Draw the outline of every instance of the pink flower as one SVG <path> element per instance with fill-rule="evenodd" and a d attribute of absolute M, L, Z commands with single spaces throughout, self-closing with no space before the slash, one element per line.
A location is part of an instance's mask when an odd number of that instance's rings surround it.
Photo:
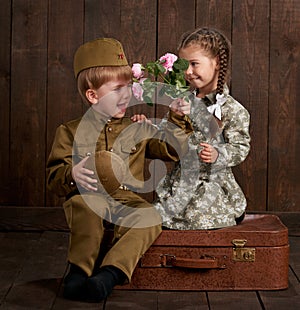
<path fill-rule="evenodd" d="M 162 65 L 166 70 L 167 71 L 172 71 L 172 68 L 174 63 L 178 58 L 177 56 L 171 53 L 166 53 L 166 54 L 160 57 L 159 59 Z"/>
<path fill-rule="evenodd" d="M 140 81 L 141 82 L 133 82 L 132 86 L 132 90 L 133 94 L 137 100 L 143 101 L 143 95 L 144 91 L 142 85 L 142 84 L 145 79 L 142 78 Z"/>
<path fill-rule="evenodd" d="M 134 78 L 139 79 L 143 77 L 144 73 L 142 69 L 142 65 L 139 63 L 134 63 L 132 66 L 132 70 Z"/>

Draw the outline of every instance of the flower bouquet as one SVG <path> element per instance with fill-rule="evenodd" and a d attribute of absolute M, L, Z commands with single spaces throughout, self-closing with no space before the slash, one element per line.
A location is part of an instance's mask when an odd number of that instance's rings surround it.
<path fill-rule="evenodd" d="M 188 61 L 170 53 L 167 53 L 154 62 L 149 62 L 144 66 L 139 63 L 134 63 L 132 67 L 133 77 L 133 81 L 132 90 L 135 97 L 139 100 L 145 102 L 149 105 L 153 106 L 153 96 L 157 90 L 158 96 L 166 95 L 174 99 L 177 98 L 187 98 L 189 93 L 188 90 L 189 88 L 185 79 L 184 74 L 189 65 Z"/>

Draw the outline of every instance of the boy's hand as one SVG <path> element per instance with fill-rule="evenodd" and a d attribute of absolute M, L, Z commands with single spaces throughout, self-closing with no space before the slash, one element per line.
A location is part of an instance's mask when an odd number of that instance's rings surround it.
<path fill-rule="evenodd" d="M 205 163 L 214 163 L 217 159 L 219 154 L 217 150 L 212 146 L 210 144 L 204 143 L 200 143 L 200 147 L 201 146 L 204 148 L 200 151 L 199 155 L 200 159 Z"/>
<path fill-rule="evenodd" d="M 85 163 L 89 157 L 90 156 L 85 157 L 85 158 L 72 168 L 72 176 L 77 185 L 79 185 L 83 188 L 89 191 L 97 191 L 97 179 L 90 177 L 95 173 L 91 170 L 87 169 L 84 167 Z"/>
<path fill-rule="evenodd" d="M 152 121 L 148 119 L 147 118 L 144 114 L 136 114 L 132 116 L 131 119 L 132 121 L 140 123 L 145 122 L 150 123 L 148 124 L 152 124 Z"/>
<path fill-rule="evenodd" d="M 169 107 L 172 111 L 181 116 L 188 115 L 190 114 L 190 110 L 191 106 L 190 102 L 188 102 L 183 99 L 177 98 L 179 99 L 173 100 Z"/>

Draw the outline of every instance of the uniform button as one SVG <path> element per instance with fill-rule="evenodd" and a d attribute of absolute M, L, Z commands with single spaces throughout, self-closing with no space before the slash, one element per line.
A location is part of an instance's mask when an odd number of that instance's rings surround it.
<path fill-rule="evenodd" d="M 113 148 L 109 148 L 109 152 L 113 152 Z"/>
<path fill-rule="evenodd" d="M 113 128 L 112 130 L 112 127 L 108 127 L 108 131 L 111 132 L 112 132 Z"/>
<path fill-rule="evenodd" d="M 108 121 L 107 119 L 107 123 L 111 123 L 111 122 L 110 118 Z"/>
<path fill-rule="evenodd" d="M 72 180 L 70 183 L 71 186 L 74 186 L 75 184 Z"/>

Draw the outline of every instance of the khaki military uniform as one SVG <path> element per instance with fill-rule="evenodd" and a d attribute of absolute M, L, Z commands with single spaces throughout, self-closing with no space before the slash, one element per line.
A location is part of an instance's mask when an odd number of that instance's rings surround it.
<path fill-rule="evenodd" d="M 192 103 L 190 116 L 194 130 L 193 134 L 189 136 L 189 151 L 171 173 L 164 178 L 158 185 L 156 189 L 158 198 L 154 205 L 162 217 L 164 226 L 173 229 L 213 229 L 235 225 L 236 221 L 245 211 L 247 202 L 243 192 L 233 175 L 232 168 L 245 160 L 250 150 L 250 140 L 249 129 L 250 117 L 248 112 L 242 105 L 229 95 L 228 88 L 225 87 L 226 102 L 221 107 L 222 118 L 219 125 L 206 108 L 216 103 L 216 94 L 212 93 L 201 99 L 195 97 Z M 217 149 L 219 154 L 216 162 L 211 164 L 203 163 L 198 156 L 201 149 L 198 145 L 202 142 L 209 143 Z"/>
<path fill-rule="evenodd" d="M 110 220 L 115 224 L 115 243 L 103 259 L 102 266 L 112 265 L 123 271 L 130 280 L 133 271 L 139 259 L 150 246 L 161 232 L 161 218 L 152 205 L 143 199 L 137 194 L 143 186 L 145 158 L 159 158 L 165 160 L 178 161 L 180 156 L 187 151 L 187 134 L 193 130 L 188 118 L 179 116 L 170 110 L 168 120 L 160 131 L 156 126 L 145 123 L 133 123 L 129 118 L 113 119 L 106 120 L 91 108 L 87 113 L 81 118 L 59 126 L 56 133 L 52 149 L 47 164 L 48 177 L 47 182 L 48 188 L 61 196 L 67 197 L 64 207 L 67 221 L 71 231 L 68 261 L 80 267 L 90 276 L 94 270 L 96 261 L 99 253 L 104 232 L 103 219 Z M 100 190 L 96 192 L 88 192 L 76 186 L 71 174 L 72 166 L 80 161 L 88 155 L 94 154 L 100 151 L 108 151 L 117 155 L 124 163 L 123 167 L 124 171 L 120 186 L 109 193 L 99 186 Z M 108 160 L 99 163 L 106 165 L 113 165 Z M 100 182 L 105 181 L 105 176 L 101 176 Z M 108 174 L 107 179 L 111 178 Z"/>

